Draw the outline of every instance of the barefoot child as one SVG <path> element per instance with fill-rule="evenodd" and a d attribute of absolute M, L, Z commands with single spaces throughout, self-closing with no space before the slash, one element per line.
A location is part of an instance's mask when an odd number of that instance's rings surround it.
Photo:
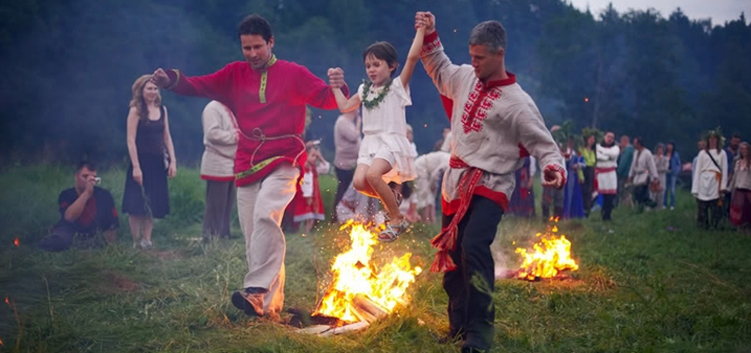
<path fill-rule="evenodd" d="M 413 163 L 416 156 L 407 138 L 407 127 L 404 107 L 411 105 L 410 93 L 408 84 L 416 65 L 423 42 L 424 28 L 418 28 L 417 32 L 400 75 L 394 79 L 398 65 L 396 52 L 393 46 L 386 42 L 378 42 L 368 47 L 363 54 L 363 58 L 369 80 L 358 87 L 358 92 L 348 100 L 340 90 L 333 90 L 340 110 L 344 113 L 355 110 L 362 104 L 363 120 L 362 127 L 364 135 L 361 145 L 353 182 L 356 189 L 363 194 L 380 199 L 387 211 L 385 228 L 378 236 L 379 241 L 388 242 L 396 240 L 400 234 L 404 232 L 409 224 L 399 209 L 401 195 L 389 188 L 388 183 L 392 181 L 400 183 L 414 179 L 416 174 Z"/>

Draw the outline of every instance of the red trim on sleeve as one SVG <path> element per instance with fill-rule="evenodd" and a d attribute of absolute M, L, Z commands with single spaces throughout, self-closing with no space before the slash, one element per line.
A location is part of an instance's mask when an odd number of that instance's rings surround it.
<path fill-rule="evenodd" d="M 561 166 L 552 164 L 545 167 L 544 172 L 544 176 L 546 181 L 548 181 L 552 180 L 547 173 L 549 171 L 556 171 L 561 173 L 563 179 L 561 185 L 558 189 L 561 189 L 566 183 L 566 171 Z"/>

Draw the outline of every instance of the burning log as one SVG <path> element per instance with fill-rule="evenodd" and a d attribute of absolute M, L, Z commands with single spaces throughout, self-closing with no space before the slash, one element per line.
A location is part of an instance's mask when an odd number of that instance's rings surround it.
<path fill-rule="evenodd" d="M 571 276 L 561 273 L 565 271 L 577 271 L 579 267 L 577 263 L 571 256 L 571 242 L 567 239 L 565 235 L 558 235 L 557 218 L 552 220 L 553 224 L 548 225 L 545 232 L 535 234 L 539 239 L 531 249 L 517 248 L 516 253 L 520 254 L 523 261 L 518 270 L 513 271 L 516 278 L 529 281 L 537 281 L 548 278 L 559 279 L 567 279 Z"/>
<path fill-rule="evenodd" d="M 367 297 L 361 294 L 357 294 L 353 299 L 354 314 L 362 321 L 367 321 L 365 322 L 371 323 L 381 318 L 385 317 L 388 313 L 386 309 L 375 303 Z"/>

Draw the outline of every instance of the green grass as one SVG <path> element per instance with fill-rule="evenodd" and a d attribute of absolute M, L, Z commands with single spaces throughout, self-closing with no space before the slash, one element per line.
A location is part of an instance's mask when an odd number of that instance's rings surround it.
<path fill-rule="evenodd" d="M 55 205 L 58 192 L 73 183 L 69 170 L 42 166 L 13 169 L 0 175 L 0 294 L 14 305 L 0 304 L 0 352 L 458 352 L 458 346 L 436 344 L 434 336 L 447 330 L 446 301 L 438 274 L 423 272 L 414 286 L 410 305 L 361 333 L 325 338 L 297 334 L 289 327 L 246 318 L 229 303 L 229 294 L 240 286 L 246 267 L 243 239 L 237 238 L 202 246 L 195 239 L 200 238 L 204 185 L 195 170 L 182 169 L 170 185 L 172 214 L 155 225 L 155 251 L 131 250 L 126 218 L 121 216 L 120 243 L 105 249 L 42 253 L 34 245 L 59 216 Z M 495 352 L 739 352 L 751 350 L 751 285 L 745 281 L 751 273 L 750 238 L 733 231 L 717 232 L 698 231 L 694 226 L 694 204 L 687 194 L 681 194 L 677 210 L 637 214 L 627 209 L 616 209 L 612 225 L 596 220 L 562 222 L 560 229 L 573 242 L 573 251 L 582 268 L 569 281 L 528 283 L 516 280 L 497 280 L 495 293 L 496 313 Z M 312 309 L 328 278 L 329 260 L 347 246 L 346 234 L 324 226 L 313 235 L 288 234 L 286 306 Z M 394 244 L 377 246 L 376 257 L 382 261 L 411 250 L 414 262 L 426 269 L 433 258 L 429 240 L 438 228 L 421 225 Z M 543 223 L 509 218 L 502 221 L 494 248 L 499 264 L 512 268 L 517 261 L 512 243 L 526 244 Z M 100 173 L 119 206 L 125 173 L 120 169 Z M 334 180 L 325 177 L 321 179 L 322 190 L 333 190 Z M 330 206 L 331 193 L 324 192 L 325 206 Z M 12 246 L 17 236 L 22 246 Z"/>

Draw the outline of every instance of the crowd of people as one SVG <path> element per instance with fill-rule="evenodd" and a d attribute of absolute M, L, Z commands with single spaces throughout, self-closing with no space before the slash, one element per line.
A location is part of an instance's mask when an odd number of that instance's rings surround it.
<path fill-rule="evenodd" d="M 639 211 L 675 210 L 677 185 L 682 175 L 687 176 L 682 181 L 697 201 L 697 225 L 702 229 L 727 227 L 725 220 L 742 231 L 748 231 L 751 224 L 751 203 L 749 199 L 749 167 L 748 142 L 741 142 L 740 135 L 734 134 L 725 145 L 725 139 L 719 129 L 707 131 L 703 139 L 698 142 L 698 150 L 693 162 L 683 163 L 674 142 L 656 143 L 653 152 L 645 146 L 642 137 L 634 137 L 632 146 L 630 136 L 622 135 L 619 144 L 615 144 L 615 133 L 609 132 L 598 138 L 599 131 L 585 128 L 580 136 L 565 134 L 557 141 L 564 157 L 569 178 L 564 189 L 543 188 L 542 203 L 542 220 L 548 220 L 551 216 L 562 219 L 587 218 L 593 210 L 600 209 L 603 221 L 612 221 L 612 209 L 618 205 L 635 208 Z M 527 157 L 522 168 L 516 171 L 516 187 L 509 206 L 509 212 L 519 217 L 531 218 L 536 216 L 532 183 L 536 171 L 534 157 Z M 560 125 L 550 129 L 554 133 L 560 130 Z"/>
<path fill-rule="evenodd" d="M 470 65 L 454 65 L 445 54 L 430 11 L 415 14 L 415 36 L 401 71 L 394 46 L 380 41 L 364 49 L 363 60 L 368 78 L 351 96 L 341 68 L 328 69 L 328 84 L 302 66 L 276 57 L 272 52 L 275 43 L 269 22 L 257 15 L 248 16 L 239 24 L 238 35 L 245 61 L 231 63 L 211 75 L 187 76 L 177 69 L 156 71 L 135 80 L 127 123 L 128 168 L 121 210 L 128 215 L 134 248 L 152 248 L 153 220 L 169 214 L 168 181 L 177 171 L 167 112 L 158 89 L 211 99 L 202 114 L 205 150 L 201 162 L 201 178 L 207 182 L 203 232 L 204 241 L 231 236 L 230 217 L 235 202 L 246 246 L 247 270 L 241 288 L 230 296 L 233 305 L 247 314 L 278 320 L 284 300 L 286 246 L 283 219 L 307 232 L 326 217 L 318 177 L 332 168 L 320 150 L 320 141 L 304 139 L 308 106 L 342 112 L 334 126 L 335 155 L 333 165 L 338 184 L 329 217 L 335 222 L 357 221 L 379 223 L 377 239 L 384 242 L 396 241 L 414 221 L 435 222 L 438 193 L 441 201 L 441 231 L 430 243 L 438 250 L 431 271 L 444 273 L 443 287 L 449 297 L 449 339 L 462 341 L 462 352 L 485 351 L 492 345 L 494 314 L 492 295 L 495 279 L 491 246 L 503 215 L 535 216 L 533 179 L 540 165 L 543 189 L 542 216 L 569 218 L 588 217 L 598 203 L 607 222 L 616 204 L 652 209 L 675 207 L 675 184 L 682 168 L 674 143 L 656 146 L 654 156 L 638 136 L 631 146 L 626 135 L 617 146 L 613 132 L 605 133 L 598 143 L 598 131 L 588 130 L 580 137 L 555 138 L 560 127 L 548 130 L 536 105 L 505 66 L 506 31 L 498 21 L 484 21 L 473 28 L 469 40 Z M 726 151 L 721 150 L 721 134 L 711 131 L 695 162 L 692 192 L 699 201 L 699 223 L 716 226 L 724 206 L 735 225 L 751 222 L 751 176 L 749 169 L 749 145 L 734 137 Z M 110 193 L 97 186 L 96 166 L 84 161 L 75 172 L 75 188 L 60 193 L 61 220 L 39 246 L 55 252 L 66 248 L 79 236 L 103 231 L 108 242 L 114 241 L 118 213 Z M 450 124 L 432 152 L 418 156 L 411 127 L 406 123 L 405 107 L 411 105 L 409 81 L 419 60 L 441 95 Z M 711 210 L 711 221 L 704 215 Z"/>

